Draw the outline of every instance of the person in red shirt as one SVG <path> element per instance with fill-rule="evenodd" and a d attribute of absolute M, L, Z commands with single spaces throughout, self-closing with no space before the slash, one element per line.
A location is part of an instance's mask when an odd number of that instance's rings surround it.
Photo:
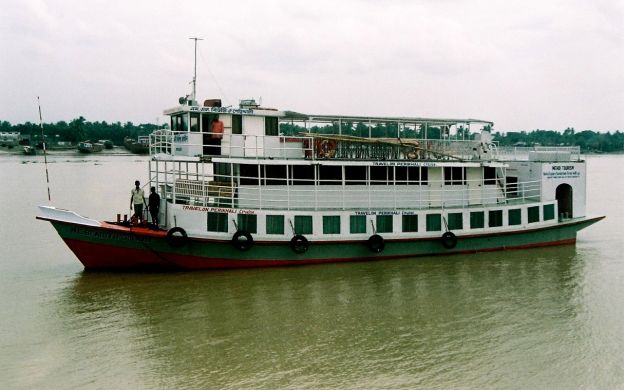
<path fill-rule="evenodd" d="M 224 128 L 224 123 L 217 118 L 214 118 L 211 124 L 210 146 L 211 144 L 210 151 L 210 155 L 221 155 L 221 140 L 223 136 Z"/>

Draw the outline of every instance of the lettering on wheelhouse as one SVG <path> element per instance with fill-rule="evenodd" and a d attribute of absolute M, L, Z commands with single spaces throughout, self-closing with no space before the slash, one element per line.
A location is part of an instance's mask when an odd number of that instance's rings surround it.
<path fill-rule="evenodd" d="M 84 228 L 73 226 L 70 231 L 75 234 L 86 237 L 106 240 L 123 241 L 132 241 L 144 243 L 151 243 L 151 237 L 140 236 L 136 236 L 131 234 L 125 234 L 111 231 L 103 230 L 96 230 Z"/>

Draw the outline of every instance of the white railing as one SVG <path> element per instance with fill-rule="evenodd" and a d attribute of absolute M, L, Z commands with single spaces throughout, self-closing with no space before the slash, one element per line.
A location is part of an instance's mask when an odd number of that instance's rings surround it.
<path fill-rule="evenodd" d="M 403 160 L 482 160 L 496 160 L 496 149 L 493 144 L 485 145 L 478 141 L 470 140 L 429 140 L 378 138 L 360 138 L 332 135 L 276 136 L 232 134 L 218 134 L 220 138 L 216 138 L 217 134 L 201 132 L 176 132 L 168 130 L 158 130 L 150 135 L 150 154 L 189 157 L 219 156 L 255 158 L 324 159 Z"/>
<path fill-rule="evenodd" d="M 500 160 L 507 161 L 524 161 L 533 160 L 538 161 L 542 160 L 547 161 L 580 161 L 581 157 L 580 146 L 559 146 L 555 147 L 537 146 L 533 147 L 499 147 L 497 155 Z"/>
<path fill-rule="evenodd" d="M 320 181 L 296 179 L 298 182 L 310 182 L 304 185 L 286 185 L 286 178 L 283 185 L 236 185 L 236 178 L 226 175 L 197 175 L 193 178 L 188 178 L 187 172 L 170 170 L 167 174 L 171 182 L 160 180 L 166 198 L 173 202 L 202 206 L 232 207 L 258 209 L 306 210 L 329 209 L 417 209 L 453 207 L 476 207 L 484 205 L 527 202 L 539 202 L 541 197 L 541 181 L 529 181 L 510 184 L 505 188 L 500 183 L 487 185 L 481 180 L 467 181 L 461 185 L 440 185 L 444 182 L 403 185 L 370 185 L 324 184 Z"/>

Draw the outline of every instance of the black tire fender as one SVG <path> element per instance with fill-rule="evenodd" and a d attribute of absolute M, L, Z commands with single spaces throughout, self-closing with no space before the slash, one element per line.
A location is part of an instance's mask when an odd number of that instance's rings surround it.
<path fill-rule="evenodd" d="M 379 253 L 383 251 L 385 247 L 385 242 L 382 236 L 378 235 L 379 234 L 375 234 L 371 236 L 370 236 L 368 240 L 367 245 L 370 251 L 374 253 Z"/>
<path fill-rule="evenodd" d="M 290 240 L 290 247 L 292 251 L 298 254 L 301 254 L 306 253 L 309 247 L 309 242 L 305 236 L 297 234 Z"/>
<path fill-rule="evenodd" d="M 454 249 L 457 244 L 457 237 L 454 233 L 450 232 L 445 232 L 441 237 L 441 242 L 444 248 L 449 249 Z"/>
<path fill-rule="evenodd" d="M 245 251 L 250 250 L 254 243 L 254 240 L 252 236 L 249 231 L 243 230 L 238 230 L 233 236 L 231 242 L 234 247 L 241 251 Z"/>
<path fill-rule="evenodd" d="M 179 248 L 185 246 L 188 241 L 188 236 L 186 232 L 183 228 L 179 227 L 172 227 L 167 233 L 166 239 L 168 244 L 173 247 Z"/>

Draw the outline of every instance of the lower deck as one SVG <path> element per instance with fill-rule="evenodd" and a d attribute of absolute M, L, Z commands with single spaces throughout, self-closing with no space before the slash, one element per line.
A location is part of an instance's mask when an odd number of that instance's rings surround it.
<path fill-rule="evenodd" d="M 556 202 L 520 202 L 489 207 L 386 210 L 319 210 L 315 211 L 299 210 L 282 211 L 187 205 L 175 204 L 168 202 L 162 210 L 169 226 L 183 226 L 190 237 L 209 238 L 228 240 L 237 232 L 242 231 L 251 234 L 256 241 L 289 241 L 294 235 L 302 235 L 312 241 L 351 241 L 364 240 L 375 234 L 381 235 L 386 239 L 399 239 L 439 237 L 446 232 L 452 232 L 457 235 L 484 234 L 556 225 L 559 221 Z"/>

